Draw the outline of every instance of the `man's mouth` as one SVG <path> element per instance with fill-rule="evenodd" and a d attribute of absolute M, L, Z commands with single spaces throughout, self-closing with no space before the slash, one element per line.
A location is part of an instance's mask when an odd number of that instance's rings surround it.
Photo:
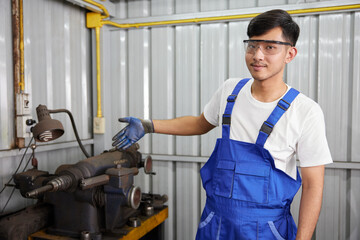
<path fill-rule="evenodd" d="M 250 66 L 252 66 L 255 71 L 260 70 L 265 67 L 267 66 L 265 64 L 255 63 L 251 63 Z"/>

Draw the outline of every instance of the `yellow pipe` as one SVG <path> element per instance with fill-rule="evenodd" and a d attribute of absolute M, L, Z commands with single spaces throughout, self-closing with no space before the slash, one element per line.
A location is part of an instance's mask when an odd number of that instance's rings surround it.
<path fill-rule="evenodd" d="M 101 18 L 108 18 L 110 15 L 108 11 L 103 5 L 91 0 L 83 0 L 83 1 L 93 5 L 101 9 L 105 15 L 102 15 Z"/>
<path fill-rule="evenodd" d="M 24 91 L 25 86 L 24 75 L 24 46 L 23 21 L 23 0 L 20 0 L 19 2 L 20 14 L 19 18 L 20 22 L 20 45 L 19 43 L 20 51 L 20 79 L 19 83 L 20 91 L 22 94 Z"/>
<path fill-rule="evenodd" d="M 240 19 L 249 18 L 253 18 L 261 13 L 253 13 L 251 14 L 233 15 L 227 16 L 209 17 L 201 18 L 185 19 L 175 20 L 163 21 L 153 22 L 141 23 L 125 24 L 121 24 L 106 20 L 101 20 L 102 25 L 106 25 L 105 24 L 114 26 L 120 28 L 132 28 L 147 27 L 165 25 L 173 25 L 187 23 L 198 23 L 214 21 L 222 21 Z M 290 14 L 318 13 L 323 12 L 327 12 L 343 10 L 347 10 L 356 9 L 360 8 L 360 4 L 355 4 L 353 5 L 347 5 L 332 7 L 328 7 L 314 8 L 306 9 L 292 10 L 286 11 Z"/>
<path fill-rule="evenodd" d="M 98 107 L 97 112 L 97 117 L 102 117 L 101 104 L 101 89 L 100 66 L 100 28 L 104 25 L 111 25 L 120 28 L 132 28 L 147 27 L 165 25 L 173 25 L 187 23 L 199 23 L 215 21 L 225 21 L 230 20 L 252 18 L 260 14 L 260 13 L 245 14 L 237 15 L 210 17 L 201 18 L 185 19 L 164 21 L 141 23 L 125 24 L 121 24 L 117 23 L 107 20 L 102 20 L 109 17 L 109 14 L 106 8 L 102 5 L 98 3 L 91 0 L 82 0 L 84 1 L 98 7 L 103 11 L 104 15 L 101 15 L 99 20 L 95 20 L 95 24 L 97 24 L 95 28 L 96 40 L 96 50 L 97 84 L 97 103 Z M 286 11 L 290 14 L 316 13 L 337 11 L 346 10 L 356 9 L 360 8 L 360 4 L 355 4 L 353 5 L 345 5 L 333 7 L 329 7 L 313 8 L 306 9 L 292 10 Z"/>
<path fill-rule="evenodd" d="M 96 27 L 95 29 L 96 41 L 96 60 L 97 78 L 97 117 L 101 118 L 102 117 L 101 102 L 101 87 L 100 64 L 100 27 Z"/>

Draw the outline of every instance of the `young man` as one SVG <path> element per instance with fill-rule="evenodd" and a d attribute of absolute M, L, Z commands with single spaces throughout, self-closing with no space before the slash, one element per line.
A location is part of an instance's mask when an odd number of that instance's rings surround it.
<path fill-rule="evenodd" d="M 130 117 L 119 120 L 130 124 L 113 137 L 115 147 L 123 150 L 141 138 L 144 134 L 153 132 L 166 134 L 185 135 L 204 134 L 220 124 L 222 125 L 222 138 L 218 139 L 213 153 L 200 172 L 203 184 L 207 194 L 207 200 L 200 222 L 196 239 L 311 239 L 321 209 L 324 175 L 324 165 L 332 162 L 325 134 L 325 127 L 323 114 L 318 104 L 284 83 L 283 75 L 286 64 L 292 61 L 298 52 L 295 46 L 299 33 L 299 27 L 284 10 L 271 10 L 256 17 L 250 22 L 247 33 L 250 39 L 244 41 L 246 53 L 246 63 L 253 79 L 228 79 L 216 92 L 200 116 L 189 116 L 168 120 L 142 120 Z M 302 183 L 302 190 L 298 227 L 297 228 L 290 213 L 290 204 Z M 300 161 L 301 177 L 297 171 L 295 153 Z"/>

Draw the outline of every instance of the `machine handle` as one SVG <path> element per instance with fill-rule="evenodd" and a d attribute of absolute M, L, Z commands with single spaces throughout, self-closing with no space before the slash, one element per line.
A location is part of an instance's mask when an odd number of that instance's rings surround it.
<path fill-rule="evenodd" d="M 89 189 L 98 186 L 103 185 L 108 183 L 110 178 L 109 175 L 105 174 L 85 179 L 82 179 L 80 182 L 80 188 L 83 190 Z"/>

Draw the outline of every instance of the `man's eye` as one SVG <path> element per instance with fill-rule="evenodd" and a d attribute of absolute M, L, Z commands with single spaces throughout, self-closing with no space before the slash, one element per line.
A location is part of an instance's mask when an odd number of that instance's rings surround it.
<path fill-rule="evenodd" d="M 253 44 L 249 44 L 248 47 L 249 49 L 253 49 L 257 47 Z"/>
<path fill-rule="evenodd" d="M 267 45 L 266 48 L 268 50 L 272 50 L 276 49 L 276 46 L 271 45 Z"/>

